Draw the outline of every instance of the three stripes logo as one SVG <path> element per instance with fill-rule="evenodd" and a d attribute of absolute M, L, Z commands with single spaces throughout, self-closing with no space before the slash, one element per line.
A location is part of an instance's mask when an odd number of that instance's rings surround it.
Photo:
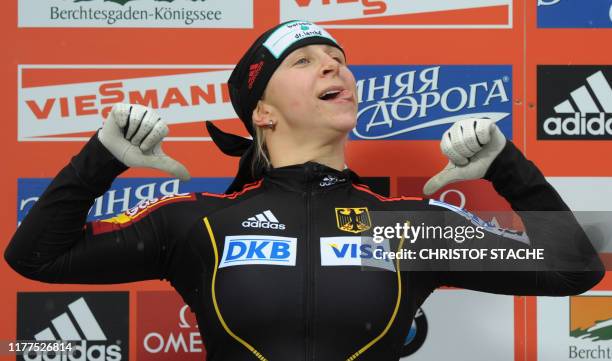
<path fill-rule="evenodd" d="M 249 68 L 248 88 L 249 90 L 253 88 L 254 83 L 260 72 L 263 67 L 264 61 L 260 61 L 259 63 L 251 64 Z"/>
<path fill-rule="evenodd" d="M 127 360 L 128 350 L 128 294 L 124 292 L 116 292 L 104 293 L 96 292 L 92 293 L 18 293 L 18 339 L 42 341 L 51 341 L 58 340 L 71 341 L 72 348 L 69 352 L 57 354 L 51 353 L 26 353 L 22 356 L 18 356 L 17 360 L 35 361 L 45 361 L 49 360 L 66 361 L 96 360 L 113 361 Z"/>
<path fill-rule="evenodd" d="M 612 77 L 612 66 L 538 66 L 538 139 L 546 140 L 557 139 L 563 140 L 578 139 L 612 139 L 612 88 L 610 84 Z"/>
<path fill-rule="evenodd" d="M 63 313 L 51 320 L 52 327 L 55 329 L 55 333 L 48 327 L 34 335 L 34 339 L 40 341 L 63 340 L 73 340 L 75 341 L 83 339 L 76 328 L 77 324 L 83 334 L 85 340 L 96 341 L 106 341 L 107 339 L 95 317 L 83 297 L 82 297 L 68 305 L 69 311 Z M 72 321 L 69 312 L 71 313 L 72 317 L 76 322 L 76 326 Z M 55 337 L 56 333 L 59 337 Z"/>
<path fill-rule="evenodd" d="M 253 216 L 242 222 L 242 227 L 247 228 L 251 228 L 274 229 L 283 230 L 286 228 L 285 224 L 280 223 L 279 221 L 270 210 L 266 210 Z"/>

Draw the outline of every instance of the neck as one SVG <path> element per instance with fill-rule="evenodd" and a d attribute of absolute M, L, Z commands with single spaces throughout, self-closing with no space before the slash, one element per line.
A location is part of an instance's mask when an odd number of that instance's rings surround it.
<path fill-rule="evenodd" d="M 267 141 L 267 147 L 272 165 L 276 168 L 297 164 L 301 164 L 310 161 L 316 162 L 337 170 L 343 170 L 345 166 L 344 148 L 346 141 L 346 137 L 328 142 L 315 141 L 300 141 L 287 137 L 269 137 Z M 311 135 L 310 138 L 317 138 Z"/>

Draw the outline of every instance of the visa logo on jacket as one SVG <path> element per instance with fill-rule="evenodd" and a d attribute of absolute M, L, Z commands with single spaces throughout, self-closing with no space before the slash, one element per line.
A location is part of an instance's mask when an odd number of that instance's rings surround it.
<path fill-rule="evenodd" d="M 374 243 L 371 237 L 349 236 L 341 236 L 339 237 L 321 237 L 320 241 L 321 253 L 321 266 L 353 266 L 372 267 L 379 268 L 391 271 L 396 271 L 392 261 L 388 259 L 377 259 L 375 253 L 381 253 L 377 257 L 381 256 L 383 252 L 390 252 L 389 241 L 385 240 L 379 244 Z"/>

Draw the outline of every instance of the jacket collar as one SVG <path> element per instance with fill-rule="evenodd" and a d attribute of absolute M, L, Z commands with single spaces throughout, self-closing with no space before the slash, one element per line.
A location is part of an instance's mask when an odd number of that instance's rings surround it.
<path fill-rule="evenodd" d="M 323 191 L 349 185 L 354 182 L 359 183 L 359 177 L 354 172 L 347 168 L 341 171 L 337 170 L 316 162 L 306 162 L 306 163 L 270 169 L 264 172 L 264 184 L 270 184 L 282 187 L 290 190 L 302 192 L 305 191 Z"/>

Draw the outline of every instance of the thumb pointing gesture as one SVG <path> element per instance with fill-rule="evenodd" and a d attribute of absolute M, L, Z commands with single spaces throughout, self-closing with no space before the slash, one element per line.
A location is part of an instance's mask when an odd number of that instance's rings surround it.
<path fill-rule="evenodd" d="M 494 160 L 505 146 L 506 139 L 493 120 L 469 118 L 458 121 L 448 130 L 444 134 L 440 145 L 443 153 L 449 158 L 449 162 L 443 170 L 428 180 L 423 189 L 424 194 L 430 195 L 449 183 L 465 180 L 478 179 L 483 177 Z"/>
<path fill-rule="evenodd" d="M 164 121 L 152 110 L 141 105 L 115 104 L 110 112 L 108 117 L 98 135 L 99 140 L 116 158 L 129 167 L 141 167 L 154 168 L 165 172 L 185 181 L 190 179 L 190 175 L 185 166 L 165 154 L 161 147 L 161 142 L 168 133 L 168 128 Z"/>

